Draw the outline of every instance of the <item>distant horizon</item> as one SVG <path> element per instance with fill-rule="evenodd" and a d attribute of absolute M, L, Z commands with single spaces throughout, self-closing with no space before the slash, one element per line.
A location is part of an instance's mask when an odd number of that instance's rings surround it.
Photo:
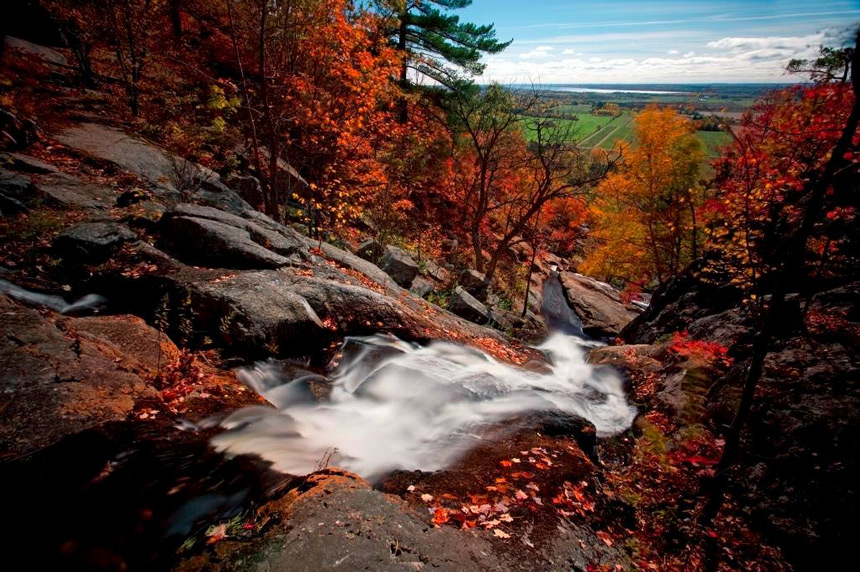
<path fill-rule="evenodd" d="M 485 74 L 475 79 L 481 83 L 598 84 L 617 83 L 619 77 L 629 84 L 742 83 L 764 84 L 801 83 L 805 78 L 786 75 L 785 68 L 791 59 L 807 59 L 817 57 L 819 46 L 842 47 L 851 39 L 860 19 L 860 0 L 820 0 L 813 4 L 806 0 L 713 0 L 708 2 L 625 0 L 581 0 L 575 3 L 556 0 L 533 0 L 526 4 L 518 0 L 473 0 L 471 6 L 455 11 L 462 21 L 494 25 L 498 40 L 514 42 L 502 53 L 484 56 Z"/>

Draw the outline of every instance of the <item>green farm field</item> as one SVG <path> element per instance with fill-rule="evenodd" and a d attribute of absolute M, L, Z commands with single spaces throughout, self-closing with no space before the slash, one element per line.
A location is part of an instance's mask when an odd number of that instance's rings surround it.
<path fill-rule="evenodd" d="M 573 124 L 578 131 L 578 138 L 582 147 L 609 150 L 613 149 L 619 140 L 636 146 L 635 120 L 635 114 L 626 110 L 618 117 L 599 116 L 588 113 L 580 113 L 577 120 L 567 119 L 556 119 L 555 122 L 560 125 Z M 722 148 L 731 142 L 731 136 L 727 133 L 719 131 L 698 131 L 696 135 L 702 143 L 706 151 L 706 155 L 709 160 L 718 157 Z M 528 141 L 533 141 L 535 136 L 534 132 L 529 123 L 528 117 L 524 117 L 524 135 Z M 577 106 L 566 106 L 572 108 Z"/>

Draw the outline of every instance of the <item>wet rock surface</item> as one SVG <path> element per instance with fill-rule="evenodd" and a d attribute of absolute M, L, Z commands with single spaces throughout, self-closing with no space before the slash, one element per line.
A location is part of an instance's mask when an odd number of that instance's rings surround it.
<path fill-rule="evenodd" d="M 262 461 L 242 456 L 229 460 L 207 446 L 216 431 L 211 422 L 248 405 L 270 406 L 238 381 L 233 367 L 272 356 L 302 360 L 284 370 L 308 376 L 308 399 L 325 399 L 332 386 L 321 372 L 344 336 L 389 332 L 412 341 L 447 340 L 476 346 L 503 360 L 547 365 L 537 352 L 437 307 L 406 290 L 378 266 L 344 250 L 308 238 L 249 208 L 219 181 L 114 128 L 87 123 L 66 128 L 60 139 L 74 153 L 90 155 L 99 164 L 137 177 L 134 189 L 108 184 L 83 169 L 67 173 L 39 157 L 11 156 L 6 188 L 26 208 L 47 209 L 65 227 L 47 231 L 38 251 L 53 269 L 34 279 L 21 269 L 4 273 L 4 280 L 43 286 L 50 294 L 20 297 L 27 304 L 0 294 L 0 364 L 4 371 L 3 390 L 10 400 L 0 410 L 0 460 L 18 496 L 6 506 L 20 530 L 6 537 L 17 543 L 49 511 L 58 514 L 40 532 L 34 566 L 95 569 L 159 569 L 203 565 L 211 569 L 317 570 L 325 566 L 401 570 L 552 570 L 560 563 L 624 562 L 625 555 L 607 548 L 590 524 L 568 522 L 551 508 L 538 526 L 526 518 L 519 533 L 505 539 L 489 530 L 467 531 L 434 526 L 426 505 L 375 490 L 357 477 L 331 474 L 304 480 L 270 472 Z M 543 445 L 567 446 L 576 463 L 592 463 L 579 447 L 592 448 L 593 433 L 581 421 L 556 418 L 523 421 L 515 426 L 550 433 Z M 470 471 L 490 483 L 505 452 L 484 453 Z M 399 282 L 425 292 L 435 287 L 411 260 Z M 112 314 L 78 317 L 60 314 L 91 293 L 94 299 L 78 305 L 81 311 Z M 229 522 L 227 538 L 207 547 L 208 531 Z M 451 279 L 444 268 L 428 266 L 433 281 Z M 504 440 L 510 450 L 534 443 Z M 577 469 L 556 474 L 559 480 L 581 474 Z M 184 196 L 203 204 L 173 202 Z M 452 491 L 468 502 L 465 488 Z M 455 481 L 434 481 L 440 486 L 455 486 Z"/>
<path fill-rule="evenodd" d="M 565 295 L 571 307 L 581 320 L 583 331 L 588 335 L 599 338 L 614 337 L 618 335 L 624 327 L 639 314 L 622 302 L 619 292 L 607 284 L 579 274 L 570 272 L 561 272 L 560 278 L 565 291 Z"/>

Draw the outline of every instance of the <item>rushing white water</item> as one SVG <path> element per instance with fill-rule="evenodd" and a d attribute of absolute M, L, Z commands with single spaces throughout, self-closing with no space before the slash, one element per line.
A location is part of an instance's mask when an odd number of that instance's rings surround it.
<path fill-rule="evenodd" d="M 104 297 L 96 294 L 89 294 L 70 304 L 63 298 L 59 296 L 39 293 L 27 290 L 5 280 L 0 280 L 0 294 L 5 294 L 25 304 L 33 306 L 40 306 L 52 309 L 63 314 L 74 315 L 92 313 L 104 307 L 107 301 Z"/>
<path fill-rule="evenodd" d="M 226 430 L 213 439 L 213 445 L 220 451 L 236 454 L 257 454 L 273 463 L 275 469 L 296 475 L 312 472 L 328 454 L 333 464 L 372 479 L 394 469 L 435 471 L 451 465 L 482 438 L 482 432 L 518 415 L 540 412 L 559 412 L 583 417 L 594 424 L 600 437 L 627 429 L 635 416 L 635 409 L 627 403 L 619 376 L 614 371 L 592 366 L 585 361 L 585 349 L 594 343 L 556 333 L 540 346 L 552 363 L 542 372 L 530 371 L 504 364 L 477 350 L 441 342 L 422 347 L 390 337 L 376 336 L 348 339 L 347 343 L 361 349 L 340 365 L 331 377 L 332 389 L 328 401 L 320 403 L 313 398 L 308 384 L 310 376 L 289 380 L 275 362 L 262 363 L 241 372 L 239 377 L 278 408 L 257 407 L 242 409 L 220 422 Z"/>

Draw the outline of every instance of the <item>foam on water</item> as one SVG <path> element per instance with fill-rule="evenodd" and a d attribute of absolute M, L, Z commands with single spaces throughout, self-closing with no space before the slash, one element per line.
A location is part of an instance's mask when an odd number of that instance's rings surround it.
<path fill-rule="evenodd" d="M 543 372 L 528 371 L 498 361 L 479 351 L 454 344 L 438 342 L 422 347 L 390 337 L 376 336 L 347 340 L 361 349 L 339 366 L 331 378 L 332 390 L 328 401 L 316 402 L 309 388 L 310 376 L 287 380 L 275 362 L 266 362 L 240 372 L 240 378 L 277 407 L 253 407 L 238 411 L 220 422 L 225 430 L 211 441 L 218 450 L 232 454 L 257 454 L 273 463 L 276 470 L 299 475 L 314 471 L 324 457 L 332 455 L 331 463 L 371 479 L 396 469 L 433 471 L 448 467 L 482 439 L 482 432 L 518 415 L 542 412 L 556 412 L 580 416 L 594 424 L 600 437 L 611 435 L 630 427 L 636 410 L 626 401 L 620 377 L 614 371 L 586 364 L 584 351 L 595 343 L 556 333 L 540 346 L 552 364 Z"/>

